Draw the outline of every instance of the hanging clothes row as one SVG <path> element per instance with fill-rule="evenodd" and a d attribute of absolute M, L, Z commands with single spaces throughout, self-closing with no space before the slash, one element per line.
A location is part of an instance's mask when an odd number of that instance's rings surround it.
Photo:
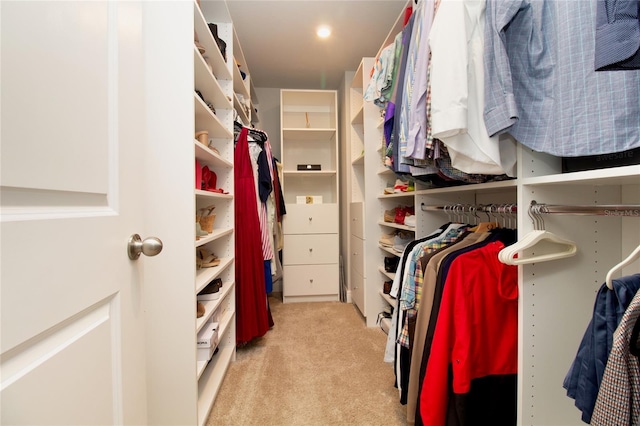
<path fill-rule="evenodd" d="M 272 278 L 279 264 L 275 254 L 278 248 L 276 244 L 279 227 L 284 212 L 282 208 L 282 193 L 275 160 L 272 155 L 269 139 L 265 132 L 235 123 L 234 127 L 235 139 L 234 166 L 235 188 L 235 237 L 236 303 L 236 340 L 238 344 L 244 344 L 257 337 L 264 335 L 274 324 L 269 310 L 267 294 L 272 291 Z"/>
<path fill-rule="evenodd" d="M 400 259 L 390 294 L 397 300 L 385 353 L 385 362 L 393 363 L 401 402 L 407 405 L 407 423 L 431 425 L 458 424 L 478 424 L 511 425 L 516 423 L 517 325 L 517 268 L 499 262 L 497 255 L 500 250 L 515 241 L 516 235 L 513 229 L 495 227 L 495 222 L 472 224 L 458 222 L 447 222 L 427 236 L 408 244 Z"/>
<path fill-rule="evenodd" d="M 606 49 L 614 32 L 611 19 L 620 21 L 626 12 L 623 8 L 611 15 L 603 9 L 610 6 L 611 1 L 592 1 L 570 2 L 517 0 L 443 2 L 438 0 L 419 0 L 413 8 L 404 28 L 378 55 L 364 98 L 383 108 L 384 124 L 385 164 L 396 172 L 435 186 L 443 186 L 503 179 L 515 176 L 516 140 L 534 150 L 564 157 L 574 157 L 621 152 L 640 147 L 640 107 L 636 101 L 640 96 L 640 72 L 637 68 L 640 34 L 635 28 L 625 49 Z M 625 73 L 595 71 L 594 56 L 616 51 L 615 58 L 597 59 L 604 69 L 614 61 Z M 629 2 L 631 28 L 638 23 L 637 2 Z M 580 51 L 582 55 L 565 55 L 565 51 Z M 599 29 L 596 37 L 596 11 Z M 523 46 L 521 40 L 531 40 Z"/>

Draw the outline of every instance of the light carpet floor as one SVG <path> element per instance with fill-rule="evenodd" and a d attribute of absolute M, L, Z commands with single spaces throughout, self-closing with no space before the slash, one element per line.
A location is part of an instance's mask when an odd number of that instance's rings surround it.
<path fill-rule="evenodd" d="M 391 365 L 383 362 L 386 335 L 378 328 L 367 328 L 357 308 L 351 304 L 336 302 L 282 304 L 277 294 L 269 299 L 275 325 L 267 334 L 238 349 L 236 361 L 230 365 L 207 423 L 208 426 L 227 425 L 276 425 L 280 426 L 307 425 L 346 425 L 389 426 L 406 424 L 406 407 L 400 404 L 398 391 L 394 386 L 394 375 Z"/>

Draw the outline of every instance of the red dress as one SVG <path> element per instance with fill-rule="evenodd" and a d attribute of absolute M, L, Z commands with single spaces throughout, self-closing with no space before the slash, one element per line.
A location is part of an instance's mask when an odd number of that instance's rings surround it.
<path fill-rule="evenodd" d="M 257 210 L 255 181 L 249 153 L 247 136 L 248 130 L 244 127 L 239 134 L 234 153 L 234 191 L 235 213 L 235 274 L 236 296 L 236 340 L 237 344 L 247 343 L 254 338 L 262 336 L 269 330 L 269 322 L 262 250 L 261 233 Z"/>

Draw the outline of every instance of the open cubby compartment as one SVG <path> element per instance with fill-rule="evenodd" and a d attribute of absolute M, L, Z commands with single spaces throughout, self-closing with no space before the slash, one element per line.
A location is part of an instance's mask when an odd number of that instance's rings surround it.
<path fill-rule="evenodd" d="M 282 128 L 337 129 L 336 116 L 336 104 L 335 92 L 331 91 L 314 91 L 306 90 L 302 91 L 288 90 L 282 92 L 281 106 L 282 110 Z"/>
<path fill-rule="evenodd" d="M 327 132 L 323 131 L 309 131 L 304 129 L 297 131 L 292 130 L 283 132 L 284 142 L 283 159 L 284 171 L 296 171 L 298 165 L 305 164 L 319 164 L 321 167 L 321 171 L 337 171 L 336 157 L 336 145 L 335 141 L 336 133 L 331 131 Z"/>
<path fill-rule="evenodd" d="M 568 397 L 562 383 L 575 356 L 587 326 L 592 316 L 596 293 L 603 283 L 609 270 L 623 260 L 640 243 L 640 211 L 630 210 L 628 215 L 543 214 L 544 229 L 560 237 L 576 242 L 577 252 L 573 257 L 523 265 L 520 277 L 520 328 L 519 377 L 526 378 L 528 386 L 521 386 L 522 417 L 530 420 L 532 424 L 579 424 L 579 412 L 574 405 L 574 400 Z M 623 205 L 640 203 L 640 186 L 637 179 L 620 183 L 611 178 L 574 180 L 583 174 L 573 174 L 564 181 L 525 184 L 520 192 L 520 238 L 533 229 L 533 224 L 527 213 L 530 203 L 553 205 L 586 206 L 619 204 Z M 622 271 L 623 276 L 640 272 L 640 262 L 635 262 Z M 535 400 L 536 404 L 526 403 Z"/>
<path fill-rule="evenodd" d="M 283 187 L 287 189 L 284 192 L 285 202 L 288 204 L 296 204 L 298 196 L 322 196 L 322 203 L 337 203 L 338 201 L 335 189 L 336 185 L 337 174 L 312 176 L 310 174 L 299 174 L 285 174 Z"/>

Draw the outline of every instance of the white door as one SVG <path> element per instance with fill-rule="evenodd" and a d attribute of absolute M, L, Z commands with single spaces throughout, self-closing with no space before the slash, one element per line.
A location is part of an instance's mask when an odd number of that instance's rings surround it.
<path fill-rule="evenodd" d="M 146 423 L 146 404 L 142 268 L 145 262 L 158 262 L 162 256 L 129 260 L 126 249 L 128 237 L 135 232 L 144 236 L 141 198 L 143 177 L 140 164 L 145 142 L 141 3 L 109 1 L 2 1 L 0 5 L 1 25 L 1 278 L 0 287 L 1 331 L 0 352 L 1 380 L 0 421 L 3 425 L 24 424 L 105 425 Z"/>

